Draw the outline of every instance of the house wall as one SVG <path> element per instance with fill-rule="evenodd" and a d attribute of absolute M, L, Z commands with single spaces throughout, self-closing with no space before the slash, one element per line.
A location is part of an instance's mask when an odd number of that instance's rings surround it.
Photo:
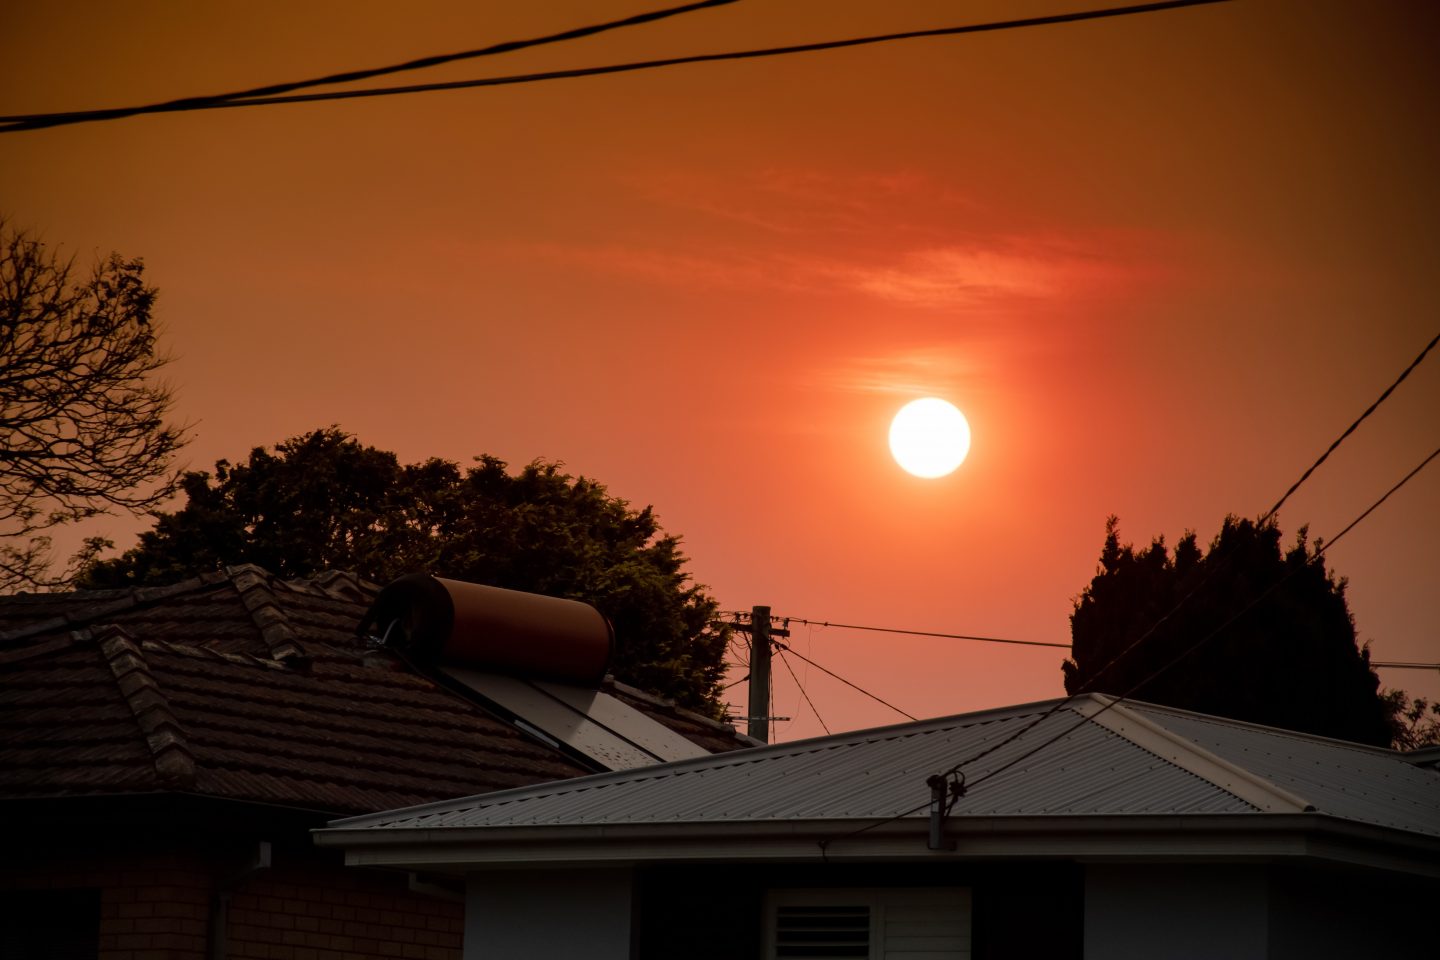
<path fill-rule="evenodd" d="M 1084 956 L 1109 960 L 1151 960 L 1157 956 L 1173 960 L 1212 960 L 1218 956 L 1233 960 L 1262 960 L 1268 956 L 1270 879 L 1264 865 L 1186 865 L 1127 863 L 1110 865 L 1090 864 L 1085 867 L 1084 906 Z"/>
<path fill-rule="evenodd" d="M 70 911 L 98 909 L 97 960 L 201 960 L 205 957 L 210 875 L 202 859 L 181 853 L 143 853 L 115 856 L 97 852 L 67 852 L 55 849 L 23 851 L 11 847 L 6 853 L 0 879 L 5 898 L 43 909 L 50 903 L 66 903 Z M 94 918 L 77 915 L 45 917 L 42 922 L 63 924 L 62 929 L 94 926 Z M 95 898 L 46 896 L 92 890 Z M 13 920 L 22 924 L 33 918 L 17 917 Z"/>
<path fill-rule="evenodd" d="M 463 903 L 408 892 L 406 874 L 344 868 L 295 851 L 291 857 L 278 850 L 275 866 L 244 883 L 231 895 L 226 956 L 230 960 L 460 960 L 463 929 Z"/>
<path fill-rule="evenodd" d="M 472 874 L 467 880 L 464 960 L 624 960 L 631 959 L 633 876 L 630 870 L 575 870 L 516 871 Z"/>
<path fill-rule="evenodd" d="M 1270 875 L 1270 906 L 1269 955 L 1272 960 L 1305 960 L 1327 956 L 1360 957 L 1370 956 L 1417 957 L 1435 955 L 1436 935 L 1431 917 L 1440 898 L 1440 879 L 1323 864 L 1316 865 L 1273 868 Z"/>
<path fill-rule="evenodd" d="M 0 903 L 10 903 L 12 913 L 46 913 L 39 922 L 85 933 L 95 940 L 97 960 L 206 960 L 211 954 L 212 897 L 220 880 L 234 875 L 244 862 L 241 852 L 254 845 L 160 842 L 155 838 L 91 837 L 79 843 L 56 841 L 8 845 L 0 861 Z M 312 851 L 307 836 L 274 848 L 272 866 L 242 882 L 230 896 L 225 950 L 228 960 L 460 960 L 463 929 L 463 903 L 408 892 L 406 874 L 345 868 L 336 854 Z M 80 915 L 98 910 L 98 935 L 92 933 L 96 918 Z M 49 916 L 53 904 L 72 914 Z M 0 908 L 0 919 L 13 920 L 7 911 Z"/>
<path fill-rule="evenodd" d="M 770 889 L 842 887 L 859 888 L 937 886 L 969 888 L 972 902 L 972 956 L 977 960 L 1080 960 L 1083 874 L 1074 864 L 1052 861 L 1033 861 L 1020 864 L 879 864 L 871 863 L 654 865 L 636 869 L 636 956 L 641 960 L 722 960 L 762 956 L 762 925 L 765 894 Z"/>

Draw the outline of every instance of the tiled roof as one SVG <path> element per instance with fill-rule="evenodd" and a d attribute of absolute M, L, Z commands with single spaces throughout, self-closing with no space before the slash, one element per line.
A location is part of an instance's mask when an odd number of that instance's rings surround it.
<path fill-rule="evenodd" d="M 332 812 L 366 812 L 572 777 L 587 772 L 574 761 L 356 640 L 354 630 L 377 588 L 344 573 L 285 583 L 254 567 L 239 567 L 167 588 L 0 597 L 0 678 L 0 797 L 21 798 L 174 791 Z M 717 724 L 632 691 L 650 715 L 710 749 L 733 749 L 745 743 Z"/>
<path fill-rule="evenodd" d="M 355 626 L 379 588 L 348 573 L 332 572 L 307 580 L 282 581 L 251 565 L 241 565 L 165 587 L 0 596 L 0 647 L 9 650 L 55 632 L 93 624 L 116 624 L 145 639 L 198 644 L 219 650 L 269 656 L 351 654 L 356 649 Z"/>

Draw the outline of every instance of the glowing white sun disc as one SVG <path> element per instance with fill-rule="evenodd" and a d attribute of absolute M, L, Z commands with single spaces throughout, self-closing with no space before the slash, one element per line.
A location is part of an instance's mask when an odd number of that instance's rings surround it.
<path fill-rule="evenodd" d="M 908 472 L 921 478 L 937 478 L 953 472 L 966 458 L 971 444 L 970 427 L 962 413 L 947 401 L 937 398 L 925 398 L 910 402 L 896 414 L 889 431 L 890 448 L 897 463 Z"/>

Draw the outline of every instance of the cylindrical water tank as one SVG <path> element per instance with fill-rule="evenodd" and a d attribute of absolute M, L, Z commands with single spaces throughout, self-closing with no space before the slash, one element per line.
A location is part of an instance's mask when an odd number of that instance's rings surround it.
<path fill-rule="evenodd" d="M 425 666 L 444 665 L 470 667 L 538 679 L 545 679 L 593 687 L 598 686 L 606 673 L 613 648 L 613 631 L 607 619 L 593 606 L 582 602 L 417 574 L 396 580 L 381 591 L 362 625 L 383 638 L 386 644 Z"/>

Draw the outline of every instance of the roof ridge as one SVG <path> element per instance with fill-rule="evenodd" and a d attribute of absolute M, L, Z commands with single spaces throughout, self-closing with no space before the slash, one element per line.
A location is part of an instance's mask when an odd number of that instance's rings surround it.
<path fill-rule="evenodd" d="M 101 618 L 147 605 L 215 585 L 225 578 L 223 574 L 203 573 L 174 584 L 150 587 L 129 587 L 123 596 L 109 598 L 29 625 L 9 632 L 0 632 L 0 643 L 8 642 L 68 628 L 83 628 Z M 70 591 L 69 596 L 77 596 L 88 591 Z"/>
<path fill-rule="evenodd" d="M 278 584 L 295 592 L 348 602 L 360 602 L 360 595 L 379 591 L 379 585 L 365 579 L 353 571 L 334 569 L 325 569 L 310 577 L 279 581 Z"/>
<path fill-rule="evenodd" d="M 171 789 L 193 789 L 196 779 L 195 759 L 183 729 L 151 672 L 142 648 L 121 626 L 111 624 L 94 631 L 84 630 L 74 633 L 77 640 L 94 638 L 151 752 L 156 775 L 161 785 Z"/>
<path fill-rule="evenodd" d="M 225 571 L 258 629 L 273 659 L 279 660 L 291 656 L 303 655 L 305 651 L 296 632 L 273 590 L 271 584 L 272 575 L 252 563 L 225 567 Z"/>
<path fill-rule="evenodd" d="M 1379 746 L 1288 728 L 1167 705 L 1132 699 L 1126 701 L 1133 705 L 1200 721 L 1240 727 L 1274 735 L 1351 749 L 1361 752 L 1384 755 L 1393 755 L 1399 752 L 1392 748 Z"/>
<path fill-rule="evenodd" d="M 1070 707 L 1091 722 L 1265 812 L 1292 813 L 1313 812 L 1317 807 L 1296 794 L 1200 745 L 1127 707 L 1119 700 L 1102 694 L 1090 693 L 1075 699 Z"/>
<path fill-rule="evenodd" d="M 157 639 L 143 639 L 140 643 L 142 649 L 157 649 L 168 653 L 200 659 L 217 659 L 227 661 L 237 665 L 261 667 L 268 669 L 290 670 L 291 664 L 283 660 L 266 658 L 243 652 L 228 652 L 205 646 L 182 642 Z"/>

